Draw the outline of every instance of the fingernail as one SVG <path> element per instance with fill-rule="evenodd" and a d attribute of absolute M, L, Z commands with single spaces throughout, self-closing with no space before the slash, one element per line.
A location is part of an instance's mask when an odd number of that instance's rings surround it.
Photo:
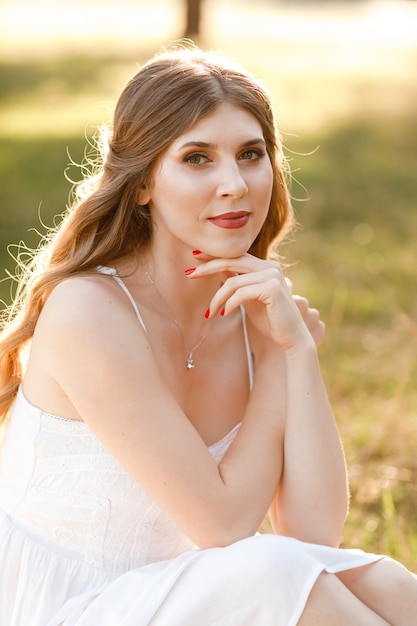
<path fill-rule="evenodd" d="M 205 317 L 206 319 L 209 318 L 210 314 L 210 310 L 209 307 L 205 313 Z"/>
<path fill-rule="evenodd" d="M 220 316 L 224 316 L 225 312 L 225 308 L 222 309 L 220 314 L 222 315 Z"/>
<path fill-rule="evenodd" d="M 195 270 L 197 268 L 190 268 L 185 270 L 185 274 L 188 275 L 192 274 Z"/>
<path fill-rule="evenodd" d="M 193 250 L 192 253 L 193 255 L 197 255 L 201 254 L 201 251 L 197 250 Z"/>

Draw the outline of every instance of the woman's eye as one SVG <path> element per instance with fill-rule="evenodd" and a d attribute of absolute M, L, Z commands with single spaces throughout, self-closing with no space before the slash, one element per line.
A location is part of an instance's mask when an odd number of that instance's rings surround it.
<path fill-rule="evenodd" d="M 207 162 L 208 158 L 208 157 L 202 154 L 198 153 L 192 153 L 194 154 L 187 155 L 184 159 L 185 162 L 190 164 L 193 165 L 202 165 Z"/>
<path fill-rule="evenodd" d="M 250 150 L 245 150 L 239 157 L 243 160 L 256 160 L 262 158 L 265 154 L 265 152 L 261 150 L 257 149 L 248 149 Z"/>

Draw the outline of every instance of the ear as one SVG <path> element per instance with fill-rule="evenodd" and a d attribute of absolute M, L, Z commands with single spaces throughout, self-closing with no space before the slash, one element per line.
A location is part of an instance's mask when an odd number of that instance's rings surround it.
<path fill-rule="evenodd" d="M 148 204 L 149 203 L 151 199 L 151 195 L 149 190 L 147 186 L 145 185 L 143 186 L 137 190 L 136 195 L 136 201 L 139 205 L 143 206 Z"/>

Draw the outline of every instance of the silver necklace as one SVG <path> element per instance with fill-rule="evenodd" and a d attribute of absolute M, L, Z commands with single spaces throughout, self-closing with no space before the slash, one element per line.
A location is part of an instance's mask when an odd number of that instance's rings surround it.
<path fill-rule="evenodd" d="M 159 291 L 154 281 L 150 275 L 146 270 L 145 275 L 155 290 L 158 296 L 165 306 L 173 321 L 180 333 L 187 353 L 186 366 L 187 370 L 195 369 L 194 353 L 200 346 L 206 338 L 210 330 L 210 326 L 204 335 L 192 349 L 188 347 L 182 327 L 176 319 L 173 313 L 168 304 Z"/>

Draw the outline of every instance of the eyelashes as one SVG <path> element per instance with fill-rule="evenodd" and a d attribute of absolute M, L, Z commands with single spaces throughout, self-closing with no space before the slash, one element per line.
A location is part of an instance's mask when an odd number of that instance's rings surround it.
<path fill-rule="evenodd" d="M 212 160 L 208 155 L 203 153 L 197 152 L 192 153 L 188 154 L 183 158 L 183 162 L 187 163 L 194 166 L 199 166 L 204 165 Z M 246 149 L 239 155 L 238 160 L 256 161 L 266 156 L 266 151 L 258 148 L 253 148 L 249 149 Z"/>
<path fill-rule="evenodd" d="M 186 163 L 188 163 L 195 166 L 202 165 L 209 161 L 209 157 L 206 155 L 199 153 L 192 153 L 190 154 L 185 156 L 183 160 Z"/>
<path fill-rule="evenodd" d="M 242 153 L 240 158 L 244 160 L 256 160 L 261 158 L 265 156 L 266 154 L 265 150 L 260 149 L 256 148 L 252 148 L 246 150 Z"/>

